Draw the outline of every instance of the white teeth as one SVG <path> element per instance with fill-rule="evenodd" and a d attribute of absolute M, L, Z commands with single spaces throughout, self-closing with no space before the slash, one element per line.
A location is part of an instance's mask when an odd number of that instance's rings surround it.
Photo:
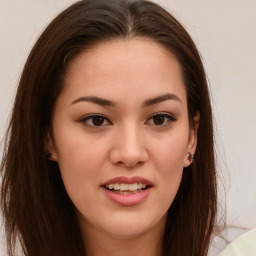
<path fill-rule="evenodd" d="M 117 191 L 137 191 L 143 189 L 141 188 L 146 188 L 147 185 L 146 184 L 138 183 L 128 184 L 124 183 L 118 184 L 120 183 L 116 183 L 114 184 L 110 184 L 106 185 L 106 189 L 107 188 L 111 190 L 113 189 Z"/>
<path fill-rule="evenodd" d="M 146 184 L 138 183 L 137 185 L 138 189 L 139 189 L 143 188 L 141 187 L 145 185 L 144 189 L 146 186 Z"/>
<path fill-rule="evenodd" d="M 119 190 L 125 191 L 123 190 L 129 190 L 129 184 L 122 184 L 124 183 L 120 184 Z"/>
<path fill-rule="evenodd" d="M 114 188 L 114 184 L 110 184 L 106 186 L 110 189 L 113 189 Z"/>
<path fill-rule="evenodd" d="M 114 184 L 114 190 L 119 190 L 120 188 L 120 184 L 116 184 L 118 183 Z"/>
<path fill-rule="evenodd" d="M 132 184 L 129 184 L 129 190 L 132 191 L 136 191 L 138 188 L 138 184 L 136 183 Z"/>

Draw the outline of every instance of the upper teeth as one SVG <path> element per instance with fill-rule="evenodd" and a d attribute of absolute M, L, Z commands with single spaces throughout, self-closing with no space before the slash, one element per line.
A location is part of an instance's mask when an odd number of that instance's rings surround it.
<path fill-rule="evenodd" d="M 106 188 L 111 189 L 125 191 L 134 191 L 144 188 L 146 188 L 146 184 L 138 183 L 129 184 L 121 183 L 122 184 L 118 183 L 114 183 L 116 184 L 110 184 L 106 185 Z"/>

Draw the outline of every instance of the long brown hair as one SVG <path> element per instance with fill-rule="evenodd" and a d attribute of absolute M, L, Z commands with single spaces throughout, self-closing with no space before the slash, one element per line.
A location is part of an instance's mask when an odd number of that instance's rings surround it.
<path fill-rule="evenodd" d="M 57 163 L 49 162 L 44 156 L 44 147 L 47 133 L 51 131 L 52 114 L 55 102 L 61 92 L 66 69 L 69 63 L 80 53 L 96 43 L 117 38 L 129 39 L 138 37 L 151 39 L 169 49 L 177 58 L 180 64 L 187 94 L 189 119 L 192 126 L 196 111 L 200 110 L 200 123 L 198 133 L 198 144 L 194 163 L 184 170 L 182 180 L 176 197 L 169 209 L 167 222 L 163 242 L 163 255 L 188 256 L 202 256 L 207 254 L 211 236 L 215 222 L 217 206 L 216 199 L 216 182 L 212 114 L 206 77 L 200 56 L 196 47 L 191 38 L 180 23 L 170 14 L 158 5 L 149 1 L 139 0 L 83 0 L 75 3 L 57 16 L 48 26 L 39 38 L 32 50 L 28 58 L 21 76 L 10 123 L 6 136 L 5 148 L 1 165 L 2 180 L 1 199 L 9 255 L 15 255 L 14 250 L 16 239 L 20 242 L 26 256 L 57 255 L 86 255 L 74 207 L 64 188 Z"/>

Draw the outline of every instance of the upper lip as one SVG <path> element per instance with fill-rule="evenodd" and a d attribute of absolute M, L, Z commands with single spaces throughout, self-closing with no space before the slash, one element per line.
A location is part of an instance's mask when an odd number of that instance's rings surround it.
<path fill-rule="evenodd" d="M 142 177 L 136 176 L 132 177 L 128 177 L 120 176 L 121 177 L 116 177 L 109 180 L 102 184 L 102 186 L 105 186 L 110 184 L 121 183 L 127 184 L 142 183 L 148 185 L 146 186 L 150 186 L 154 185 L 148 180 Z"/>

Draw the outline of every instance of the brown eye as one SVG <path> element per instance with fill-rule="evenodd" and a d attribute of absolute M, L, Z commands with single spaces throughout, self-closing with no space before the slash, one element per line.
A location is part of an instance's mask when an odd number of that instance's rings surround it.
<path fill-rule="evenodd" d="M 166 117 L 162 115 L 158 115 L 152 118 L 153 120 L 154 125 L 160 125 L 164 124 L 164 123 L 166 119 Z"/>
<path fill-rule="evenodd" d="M 159 126 L 163 126 L 167 125 L 171 122 L 177 120 L 174 117 L 169 114 L 165 114 L 164 112 L 163 114 L 159 113 L 161 114 L 156 114 L 149 119 L 148 122 L 150 125 Z"/>
<path fill-rule="evenodd" d="M 97 117 L 93 117 L 92 116 L 91 121 L 94 126 L 102 126 L 105 120 L 104 118 L 100 116 L 95 116 Z"/>
<path fill-rule="evenodd" d="M 112 124 L 103 116 L 99 115 L 90 115 L 88 116 L 87 116 L 80 120 L 80 122 L 86 125 L 86 126 L 93 127 L 100 127 Z"/>

